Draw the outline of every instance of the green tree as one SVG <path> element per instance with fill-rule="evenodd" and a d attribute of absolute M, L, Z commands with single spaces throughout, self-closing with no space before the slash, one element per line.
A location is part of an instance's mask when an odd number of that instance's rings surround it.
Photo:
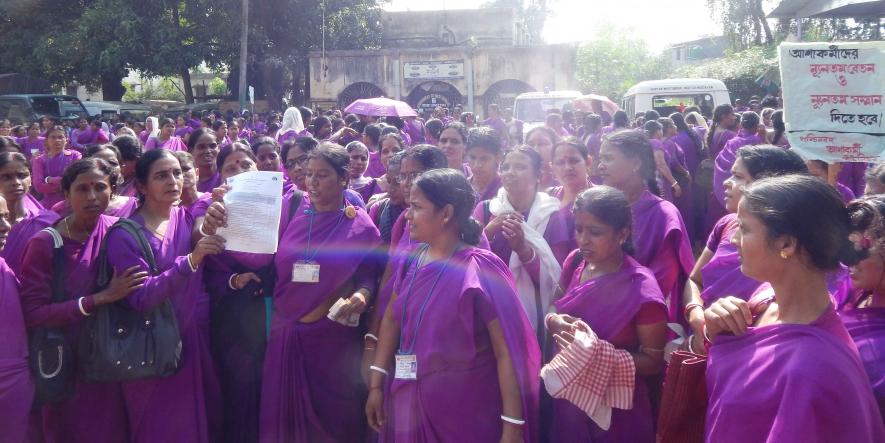
<path fill-rule="evenodd" d="M 762 6 L 762 0 L 707 0 L 711 13 L 711 17 L 722 25 L 723 34 L 728 38 L 733 49 L 738 50 L 745 49 L 754 45 L 773 44 L 775 39 Z"/>
<path fill-rule="evenodd" d="M 617 102 L 628 88 L 640 81 L 661 78 L 665 78 L 669 71 L 669 64 L 663 55 L 654 55 L 650 53 L 644 40 L 630 37 L 632 33 L 627 29 L 621 29 L 610 23 L 603 23 L 595 33 L 594 38 L 580 47 L 577 52 L 576 77 L 584 91 L 608 96 Z"/>
<path fill-rule="evenodd" d="M 778 70 L 776 51 L 775 47 L 765 47 L 757 46 L 742 51 L 729 53 L 725 57 L 679 68 L 675 73 L 676 77 L 697 78 L 712 78 L 722 80 L 726 85 L 734 98 L 748 98 L 753 95 L 764 95 L 767 91 L 755 81 L 770 69 Z"/>

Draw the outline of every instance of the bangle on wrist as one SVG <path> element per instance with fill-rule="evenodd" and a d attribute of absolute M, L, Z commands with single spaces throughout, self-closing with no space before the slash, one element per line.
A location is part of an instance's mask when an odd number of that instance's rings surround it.
<path fill-rule="evenodd" d="M 690 315 L 692 311 L 696 308 L 701 308 L 703 311 L 704 307 L 699 303 L 689 303 L 689 304 L 685 306 L 683 313 L 686 321 L 690 321 Z"/>
<path fill-rule="evenodd" d="M 374 365 L 370 365 L 372 366 L 369 366 L 369 370 L 377 372 L 384 375 L 385 377 L 388 376 L 388 371 L 384 369 Z"/>
<path fill-rule="evenodd" d="M 79 310 L 83 316 L 90 316 L 91 314 L 86 311 L 85 306 L 85 297 L 80 297 L 77 302 Z"/>
<path fill-rule="evenodd" d="M 514 425 L 521 426 L 525 425 L 525 421 L 526 420 L 513 418 L 505 415 L 501 415 L 501 419 L 505 422 L 509 423 Z"/>
<path fill-rule="evenodd" d="M 704 325 L 702 329 L 703 333 L 703 337 L 705 341 L 705 343 L 712 343 L 712 342 L 708 335 L 706 325 Z"/>
<path fill-rule="evenodd" d="M 199 266 L 195 264 L 192 255 L 192 253 L 191 253 L 186 256 L 188 264 L 192 271 L 192 272 L 196 272 Z"/>
<path fill-rule="evenodd" d="M 675 188 L 675 187 L 679 186 L 679 185 L 678 181 L 674 181 L 671 185 L 671 188 Z"/>
<path fill-rule="evenodd" d="M 240 274 L 234 273 L 229 278 L 229 288 L 233 290 L 237 290 L 238 288 L 236 287 L 237 279 L 239 275 Z"/>
<path fill-rule="evenodd" d="M 209 237 L 211 235 L 206 232 L 205 233 L 204 227 L 205 223 L 201 223 L 198 230 L 201 235 Z"/>
<path fill-rule="evenodd" d="M 377 336 L 371 333 L 366 333 L 364 336 L 364 340 L 370 340 L 370 339 L 376 342 L 379 340 Z"/>

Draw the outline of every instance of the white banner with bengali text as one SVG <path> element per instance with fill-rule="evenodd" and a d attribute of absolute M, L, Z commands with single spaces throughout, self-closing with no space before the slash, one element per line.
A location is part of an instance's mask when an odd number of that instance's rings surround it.
<path fill-rule="evenodd" d="M 885 104 L 885 41 L 868 42 L 784 43 L 779 46 L 779 55 L 787 136 L 791 146 L 804 158 L 825 160 L 830 163 L 840 161 L 870 162 L 885 158 Z"/>

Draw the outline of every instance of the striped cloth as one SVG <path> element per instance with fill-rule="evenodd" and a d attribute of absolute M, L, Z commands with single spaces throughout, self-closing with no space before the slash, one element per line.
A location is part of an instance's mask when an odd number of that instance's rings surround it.
<path fill-rule="evenodd" d="M 580 408 L 603 430 L 608 430 L 611 423 L 611 408 L 626 409 L 633 408 L 633 397 L 635 386 L 635 367 L 632 356 L 626 351 L 615 349 L 611 343 L 600 339 L 588 328 L 589 333 L 578 329 L 575 334 L 575 340 L 541 369 L 541 377 L 549 394 L 554 398 L 560 398 L 568 401 Z"/>

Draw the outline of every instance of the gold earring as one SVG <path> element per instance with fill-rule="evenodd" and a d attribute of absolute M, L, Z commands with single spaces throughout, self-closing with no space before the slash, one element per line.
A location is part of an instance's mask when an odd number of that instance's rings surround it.
<path fill-rule="evenodd" d="M 788 257 L 787 253 L 786 252 L 782 250 L 781 252 L 780 250 L 780 257 L 783 259 L 787 259 Z"/>

